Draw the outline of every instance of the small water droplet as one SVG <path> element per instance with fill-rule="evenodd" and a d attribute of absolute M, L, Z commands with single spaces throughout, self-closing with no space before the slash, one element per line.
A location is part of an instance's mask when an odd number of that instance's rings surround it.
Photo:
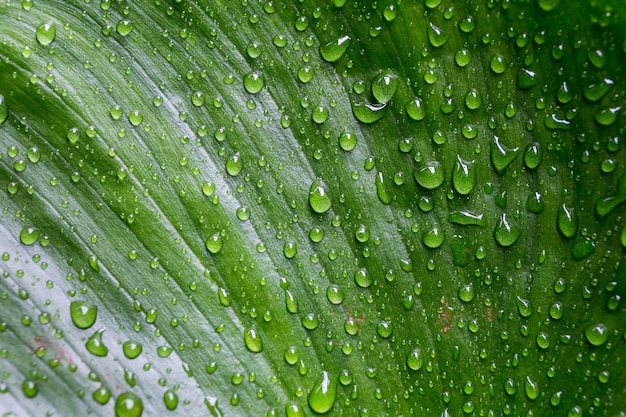
<path fill-rule="evenodd" d="M 422 99 L 418 97 L 416 97 L 407 104 L 406 103 L 405 109 L 409 117 L 415 121 L 419 121 L 424 119 L 426 114 Z"/>
<path fill-rule="evenodd" d="M 534 400 L 538 398 L 540 392 L 538 383 L 533 380 L 530 376 L 526 376 L 524 383 L 525 391 L 526 395 L 530 400 Z"/>
<path fill-rule="evenodd" d="M 460 300 L 467 303 L 472 301 L 473 300 L 475 295 L 475 291 L 472 283 L 470 283 L 463 285 L 459 290 L 459 291 L 458 295 Z"/>
<path fill-rule="evenodd" d="M 407 357 L 406 361 L 407 365 L 411 370 L 416 371 L 420 370 L 424 364 L 424 357 L 422 353 L 420 348 L 415 348 Z"/>
<path fill-rule="evenodd" d="M 320 46 L 319 52 L 321 57 L 328 62 L 336 62 L 343 56 L 350 45 L 352 39 L 348 36 L 342 36 L 332 41 Z"/>
<path fill-rule="evenodd" d="M 129 359 L 134 359 L 138 357 L 142 352 L 143 348 L 142 344 L 132 341 L 128 341 L 124 342 L 122 346 L 124 355 Z"/>
<path fill-rule="evenodd" d="M 516 296 L 515 300 L 518 311 L 518 312 L 522 317 L 526 318 L 530 317 L 533 313 L 533 309 L 531 304 L 530 301 L 519 296 Z"/>

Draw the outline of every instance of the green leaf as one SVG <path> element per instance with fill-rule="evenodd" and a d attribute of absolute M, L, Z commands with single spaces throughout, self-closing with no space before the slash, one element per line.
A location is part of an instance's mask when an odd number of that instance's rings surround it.
<path fill-rule="evenodd" d="M 256 1 L 160 0 L 152 1 L 0 1 L 0 415 L 84 415 L 341 416 L 626 415 L 626 284 L 625 15 L 620 1 L 567 2 L 453 1 Z"/>

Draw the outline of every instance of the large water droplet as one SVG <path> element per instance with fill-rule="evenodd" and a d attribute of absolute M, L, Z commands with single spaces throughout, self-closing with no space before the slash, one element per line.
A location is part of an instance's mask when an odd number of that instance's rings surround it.
<path fill-rule="evenodd" d="M 362 123 L 371 124 L 381 119 L 385 115 L 386 109 L 386 104 L 376 104 L 356 103 L 352 103 L 352 111 L 355 117 Z"/>
<path fill-rule="evenodd" d="M 265 80 L 263 74 L 257 71 L 253 71 L 253 72 L 246 74 L 243 79 L 244 87 L 248 93 L 253 94 L 257 94 L 262 90 L 265 85 Z"/>
<path fill-rule="evenodd" d="M 36 39 L 39 44 L 43 46 L 47 46 L 51 44 L 54 40 L 56 36 L 56 25 L 53 23 L 45 23 L 38 26 L 36 30 Z"/>
<path fill-rule="evenodd" d="M 8 106 L 5 100 L 3 95 L 0 95 L 0 124 L 4 123 L 7 119 L 8 118 L 9 110 Z"/>
<path fill-rule="evenodd" d="M 444 242 L 444 234 L 437 225 L 423 234 L 422 239 L 423 244 L 429 248 L 435 249 L 441 246 Z"/>
<path fill-rule="evenodd" d="M 142 352 L 143 348 L 142 344 L 132 341 L 128 341 L 124 342 L 122 346 L 124 355 L 129 359 L 134 359 L 138 357 Z"/>
<path fill-rule="evenodd" d="M 598 323 L 585 328 L 585 335 L 588 342 L 595 346 L 600 346 L 607 342 L 608 336 L 608 330 L 605 324 L 601 323 Z"/>
<path fill-rule="evenodd" d="M 221 251 L 221 250 L 223 246 L 223 240 L 222 236 L 220 232 L 217 232 L 207 238 L 205 242 L 205 246 L 210 253 L 212 254 L 216 254 Z"/>
<path fill-rule="evenodd" d="M 393 97 L 396 92 L 399 82 L 398 77 L 393 74 L 388 72 L 384 72 L 375 77 L 372 83 L 372 93 L 375 99 L 380 103 L 384 104 L 390 101 Z"/>
<path fill-rule="evenodd" d="M 578 223 L 576 215 L 574 209 L 569 207 L 565 203 L 559 207 L 557 218 L 558 229 L 564 237 L 569 238 L 573 238 L 576 234 Z"/>
<path fill-rule="evenodd" d="M 418 184 L 424 188 L 429 189 L 434 189 L 438 187 L 443 184 L 445 177 L 443 168 L 438 161 L 430 161 L 422 165 L 419 169 L 414 170 L 414 177 Z"/>
<path fill-rule="evenodd" d="M 457 155 L 457 160 L 455 164 L 452 176 L 452 182 L 455 189 L 459 194 L 466 195 L 470 193 L 476 185 L 477 177 L 475 161 L 468 161 L 461 159 L 461 157 Z"/>
<path fill-rule="evenodd" d="M 524 383 L 525 391 L 526 395 L 530 400 L 534 400 L 538 397 L 540 392 L 538 383 L 531 378 L 530 376 L 526 376 Z"/>
<path fill-rule="evenodd" d="M 40 230 L 32 227 L 24 227 L 20 233 L 19 238 L 22 244 L 30 246 L 36 243 L 39 238 L 40 234 Z"/>
<path fill-rule="evenodd" d="M 538 4 L 540 8 L 547 12 L 550 11 L 556 7 L 561 1 L 562 0 L 538 0 Z"/>
<path fill-rule="evenodd" d="M 335 62 L 339 60 L 345 53 L 351 42 L 351 38 L 348 36 L 338 37 L 337 39 L 320 46 L 319 52 L 321 57 L 328 62 Z"/>
<path fill-rule="evenodd" d="M 503 175 L 505 172 L 507 167 L 518 157 L 520 153 L 520 149 L 516 147 L 514 148 L 510 148 L 504 145 L 497 136 L 494 136 L 494 140 L 490 144 L 490 156 L 492 164 L 495 170 L 498 175 Z"/>
<path fill-rule="evenodd" d="M 422 353 L 420 348 L 415 348 L 407 357 L 406 361 L 407 365 L 411 370 L 416 371 L 420 370 L 424 364 L 424 357 Z"/>
<path fill-rule="evenodd" d="M 70 315 L 73 322 L 78 328 L 82 329 L 86 329 L 92 326 L 95 322 L 97 318 L 97 312 L 98 310 L 97 305 L 89 305 L 82 301 L 72 301 L 70 305 Z"/>
<path fill-rule="evenodd" d="M 92 334 L 87 340 L 85 344 L 86 349 L 92 354 L 96 356 L 103 357 L 108 354 L 108 348 L 104 345 L 102 341 L 102 336 L 105 329 L 100 329 Z"/>
<path fill-rule="evenodd" d="M 309 190 L 309 202 L 312 209 L 317 213 L 324 213 L 330 209 L 332 205 L 330 198 L 327 191 L 323 185 L 321 179 L 317 178 L 312 183 Z"/>
<path fill-rule="evenodd" d="M 522 317 L 526 318 L 530 317 L 533 313 L 533 309 L 531 304 L 529 300 L 519 297 L 521 296 L 516 296 L 515 301 L 518 311 L 518 312 Z"/>
<path fill-rule="evenodd" d="M 421 98 L 416 97 L 407 104 L 406 103 L 405 109 L 407 113 L 410 118 L 417 121 L 425 119 L 426 112 Z"/>
<path fill-rule="evenodd" d="M 250 328 L 245 330 L 244 334 L 244 338 L 245 344 L 248 350 L 254 353 L 260 353 L 263 349 L 263 342 L 260 335 L 257 332 L 255 328 Z"/>
<path fill-rule="evenodd" d="M 506 217 L 506 213 L 502 213 L 497 223 L 493 233 L 496 242 L 502 246 L 507 247 L 513 245 L 521 235 L 521 229 L 517 225 L 509 223 Z"/>
<path fill-rule="evenodd" d="M 543 153 L 540 143 L 534 143 L 527 146 L 524 152 L 523 158 L 525 166 L 530 169 L 536 169 L 542 161 Z"/>
<path fill-rule="evenodd" d="M 229 175 L 234 177 L 238 175 L 242 171 L 243 167 L 243 162 L 241 156 L 239 152 L 237 152 L 228 159 L 226 163 L 226 170 Z"/>
<path fill-rule="evenodd" d="M 608 108 L 603 109 L 599 111 L 594 114 L 594 118 L 596 122 L 602 125 L 607 126 L 612 125 L 616 121 L 622 107 L 618 107 Z"/>
<path fill-rule="evenodd" d="M 336 395 L 337 379 L 329 375 L 327 371 L 322 371 L 322 376 L 316 382 L 308 397 L 308 403 L 310 407 L 315 413 L 322 414 L 328 413 L 331 409 L 335 401 Z"/>
<path fill-rule="evenodd" d="M 143 403 L 141 399 L 137 396 L 129 392 L 124 392 L 117 397 L 115 404 L 115 417 L 140 417 L 143 412 Z"/>
<path fill-rule="evenodd" d="M 440 47 L 444 45 L 448 40 L 450 36 L 447 32 L 443 31 L 442 29 L 430 22 L 427 30 L 427 34 L 430 44 L 434 47 Z"/>
<path fill-rule="evenodd" d="M 605 79 L 600 82 L 591 84 L 583 88 L 583 96 L 588 100 L 592 102 L 596 102 L 602 99 L 609 91 L 613 86 L 614 82 L 610 79 Z"/>
<path fill-rule="evenodd" d="M 527 89 L 537 85 L 538 81 L 536 78 L 535 72 L 527 69 L 520 69 L 517 75 L 516 86 L 520 89 Z"/>

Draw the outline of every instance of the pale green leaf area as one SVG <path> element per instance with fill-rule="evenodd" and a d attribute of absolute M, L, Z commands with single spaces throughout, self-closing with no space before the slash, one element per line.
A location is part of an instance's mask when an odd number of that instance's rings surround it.
<path fill-rule="evenodd" d="M 144 0 L 0 0 L 0 415 L 5 416 L 341 416 L 626 416 L 626 170 L 626 16 L 622 0 L 394 0 Z"/>

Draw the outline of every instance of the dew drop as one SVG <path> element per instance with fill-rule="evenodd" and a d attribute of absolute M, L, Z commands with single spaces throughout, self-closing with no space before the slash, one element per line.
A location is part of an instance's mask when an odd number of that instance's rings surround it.
<path fill-rule="evenodd" d="M 265 86 L 265 82 L 263 74 L 254 70 L 253 72 L 246 74 L 243 79 L 244 87 L 248 93 L 252 94 L 256 94 L 260 92 L 263 88 Z"/>
<path fill-rule="evenodd" d="M 356 147 L 357 143 L 357 139 L 356 135 L 350 132 L 348 132 L 344 130 L 339 137 L 338 141 L 340 146 L 344 151 L 348 152 L 352 150 Z"/>
<path fill-rule="evenodd" d="M 297 245 L 295 241 L 288 241 L 284 243 L 283 248 L 283 254 L 287 259 L 291 259 L 295 257 L 298 251 L 297 249 Z"/>
<path fill-rule="evenodd" d="M 260 336 L 257 332 L 255 328 L 252 327 L 245 330 L 244 334 L 244 338 L 245 344 L 247 348 L 250 352 L 257 353 L 261 352 L 263 349 L 263 342 Z"/>
<path fill-rule="evenodd" d="M 472 283 L 468 283 L 468 284 L 462 286 L 459 290 L 459 291 L 458 295 L 460 300 L 467 303 L 472 301 L 474 299 L 475 293 L 474 288 Z"/>
<path fill-rule="evenodd" d="M 352 39 L 348 36 L 343 36 L 332 41 L 320 46 L 319 52 L 321 57 L 326 61 L 331 63 L 337 61 L 343 56 L 350 45 Z"/>
<path fill-rule="evenodd" d="M 116 30 L 120 35 L 124 37 L 129 35 L 132 31 L 134 27 L 133 23 L 129 20 L 123 19 L 118 22 L 116 26 Z"/>
<path fill-rule="evenodd" d="M 542 10 L 548 12 L 552 10 L 556 7 L 557 7 L 561 0 L 538 0 L 538 4 Z"/>
<path fill-rule="evenodd" d="M 354 276 L 354 280 L 357 285 L 362 288 L 366 288 L 370 286 L 372 284 L 373 280 L 366 268 L 360 268 L 355 272 Z"/>
<path fill-rule="evenodd" d="M 285 413 L 286 417 L 306 417 L 305 411 L 301 409 L 299 405 L 295 404 L 287 404 Z"/>
<path fill-rule="evenodd" d="M 608 337 L 608 330 L 605 324 L 601 323 L 598 323 L 585 328 L 585 335 L 588 342 L 594 346 L 602 346 L 607 341 Z"/>
<path fill-rule="evenodd" d="M 570 252 L 573 260 L 580 261 L 585 259 L 591 255 L 595 250 L 595 244 L 590 238 L 586 237 L 579 237 L 574 240 L 570 249 Z"/>
<path fill-rule="evenodd" d="M 520 69 L 517 75 L 516 84 L 517 88 L 524 90 L 530 88 L 534 86 L 538 83 L 535 72 L 527 69 Z"/>
<path fill-rule="evenodd" d="M 179 401 L 178 396 L 175 391 L 170 389 L 171 390 L 166 390 L 163 395 L 163 400 L 165 405 L 167 409 L 171 411 L 176 409 L 178 405 Z"/>
<path fill-rule="evenodd" d="M 530 376 L 526 376 L 524 383 L 525 391 L 526 395 L 530 400 L 534 400 L 538 397 L 540 392 L 538 383 L 531 378 Z"/>
<path fill-rule="evenodd" d="M 518 147 L 510 148 L 503 144 L 497 136 L 494 136 L 494 140 L 490 144 L 490 155 L 491 161 L 495 171 L 499 175 L 503 175 L 505 172 L 507 167 L 518 157 L 521 151 Z"/>
<path fill-rule="evenodd" d="M 343 290 L 337 285 L 332 284 L 328 287 L 326 292 L 327 298 L 329 302 L 335 305 L 341 304 L 343 301 L 345 296 Z"/>
<path fill-rule="evenodd" d="M 124 355 L 129 359 L 134 359 L 138 357 L 142 352 L 143 348 L 142 344 L 132 341 L 128 341 L 124 342 L 122 346 Z"/>
<path fill-rule="evenodd" d="M 583 95 L 587 100 L 592 102 L 596 102 L 602 99 L 610 90 L 613 86 L 614 82 L 610 79 L 604 79 L 598 83 L 594 83 L 590 84 L 583 88 Z"/>
<path fill-rule="evenodd" d="M 356 103 L 352 103 L 352 111 L 357 120 L 363 123 L 367 124 L 371 124 L 383 118 L 386 112 L 386 104 L 376 104 Z"/>
<path fill-rule="evenodd" d="M 372 83 L 372 93 L 375 99 L 380 103 L 385 104 L 391 100 L 395 94 L 399 83 L 398 77 L 393 74 L 389 72 L 384 72 L 375 77 Z"/>
<path fill-rule="evenodd" d="M 9 110 L 8 106 L 3 95 L 0 94 L 0 124 L 4 123 L 8 118 Z"/>
<path fill-rule="evenodd" d="M 438 27 L 431 22 L 430 22 L 427 30 L 427 34 L 429 41 L 432 46 L 437 48 L 443 46 L 448 40 L 450 36 L 449 34 Z"/>
<path fill-rule="evenodd" d="M 27 379 L 23 381 L 22 386 L 22 393 L 23 391 L 25 397 L 28 398 L 33 398 L 37 396 L 38 392 L 38 388 L 37 383 L 31 380 Z"/>
<path fill-rule="evenodd" d="M 298 312 L 298 304 L 292 292 L 288 290 L 285 290 L 285 304 L 286 308 L 289 313 L 294 314 Z"/>
<path fill-rule="evenodd" d="M 39 238 L 40 234 L 40 230 L 36 229 L 32 227 L 24 227 L 21 231 L 19 237 L 21 243 L 28 246 L 35 244 Z"/>
<path fill-rule="evenodd" d="M 229 175 L 234 177 L 238 175 L 242 171 L 243 167 L 243 162 L 241 156 L 239 152 L 237 152 L 227 160 L 226 165 L 226 170 Z"/>
<path fill-rule="evenodd" d="M 465 104 L 467 108 L 471 110 L 475 110 L 479 108 L 482 104 L 482 96 L 475 88 L 473 89 L 469 90 L 465 97 Z"/>
<path fill-rule="evenodd" d="M 444 234 L 437 225 L 423 234 L 422 239 L 423 244 L 429 248 L 435 249 L 441 246 L 444 242 Z"/>
<path fill-rule="evenodd" d="M 567 238 L 573 238 L 576 234 L 578 223 L 576 214 L 573 208 L 569 207 L 565 204 L 564 204 L 559 207 L 557 218 L 557 222 L 558 228 L 562 235 Z"/>
<path fill-rule="evenodd" d="M 542 161 L 543 153 L 540 143 L 534 143 L 527 146 L 524 152 L 523 158 L 525 166 L 529 169 L 536 169 Z"/>
<path fill-rule="evenodd" d="M 531 304 L 529 300 L 519 297 L 521 296 L 516 296 L 515 301 L 518 311 L 518 312 L 522 317 L 526 318 L 530 317 L 533 313 L 533 309 Z"/>
<path fill-rule="evenodd" d="M 464 160 L 459 156 L 457 154 L 457 160 L 455 163 L 452 176 L 452 181 L 454 188 L 459 194 L 466 195 L 470 193 L 477 183 L 477 177 L 475 161 L 468 161 Z"/>
<path fill-rule="evenodd" d="M 384 320 L 379 323 L 377 327 L 377 333 L 381 338 L 386 339 L 390 337 L 392 335 L 393 331 L 393 324 L 389 321 L 388 320 Z"/>
<path fill-rule="evenodd" d="M 54 40 L 56 36 L 56 25 L 53 23 L 45 23 L 38 26 L 36 30 L 36 39 L 39 44 L 43 46 L 47 46 L 51 44 Z"/>
<path fill-rule="evenodd" d="M 415 121 L 419 121 L 424 119 L 426 114 L 424 106 L 421 98 L 416 97 L 412 100 L 406 104 L 405 109 L 408 116 Z"/>
<path fill-rule="evenodd" d="M 389 194 L 385 185 L 385 179 L 383 173 L 379 171 L 375 177 L 375 182 L 377 193 L 379 199 L 383 204 L 388 205 L 391 203 L 391 197 Z"/>
<path fill-rule="evenodd" d="M 328 372 L 322 370 L 322 375 L 316 382 L 313 388 L 308 395 L 308 403 L 310 408 L 317 414 L 324 414 L 329 412 L 332 408 L 334 404 L 336 396 L 337 379 L 335 377 L 331 377 Z"/>
<path fill-rule="evenodd" d="M 497 243 L 503 247 L 507 247 L 513 245 L 517 241 L 521 234 L 521 229 L 516 225 L 509 222 L 506 217 L 506 213 L 502 213 L 494 229 L 493 235 Z"/>
<path fill-rule="evenodd" d="M 86 349 L 92 354 L 99 357 L 105 357 L 108 353 L 108 348 L 104 345 L 102 341 L 102 336 L 105 329 L 100 329 L 92 334 L 87 340 L 85 344 Z"/>
<path fill-rule="evenodd" d="M 220 252 L 223 246 L 223 240 L 222 236 L 220 232 L 217 232 L 207 238 L 205 242 L 205 246 L 207 249 L 211 254 L 216 254 Z"/>
<path fill-rule="evenodd" d="M 612 125 L 616 121 L 620 111 L 622 107 L 614 107 L 612 108 L 607 108 L 600 110 L 594 114 L 594 118 L 599 125 L 607 126 Z"/>
<path fill-rule="evenodd" d="M 411 370 L 416 371 L 420 370 L 424 364 L 424 358 L 420 348 L 415 348 L 407 357 L 406 361 L 407 365 Z"/>
<path fill-rule="evenodd" d="M 98 310 L 97 305 L 89 305 L 85 302 L 81 301 L 72 301 L 70 304 L 70 315 L 73 322 L 75 326 L 81 329 L 86 329 L 92 326 L 95 322 L 97 318 L 97 314 Z"/>
<path fill-rule="evenodd" d="M 111 393 L 109 389 L 104 386 L 101 386 L 95 390 L 92 395 L 92 398 L 98 403 L 102 405 L 103 405 L 107 404 L 110 399 L 111 395 Z"/>
<path fill-rule="evenodd" d="M 143 412 L 143 403 L 141 399 L 137 396 L 129 392 L 124 392 L 117 397 L 115 404 L 115 417 L 140 417 Z"/>
<path fill-rule="evenodd" d="M 415 170 L 413 174 L 415 179 L 419 185 L 426 189 L 434 189 L 442 185 L 445 178 L 443 168 L 438 161 L 429 161 L 420 168 Z"/>

